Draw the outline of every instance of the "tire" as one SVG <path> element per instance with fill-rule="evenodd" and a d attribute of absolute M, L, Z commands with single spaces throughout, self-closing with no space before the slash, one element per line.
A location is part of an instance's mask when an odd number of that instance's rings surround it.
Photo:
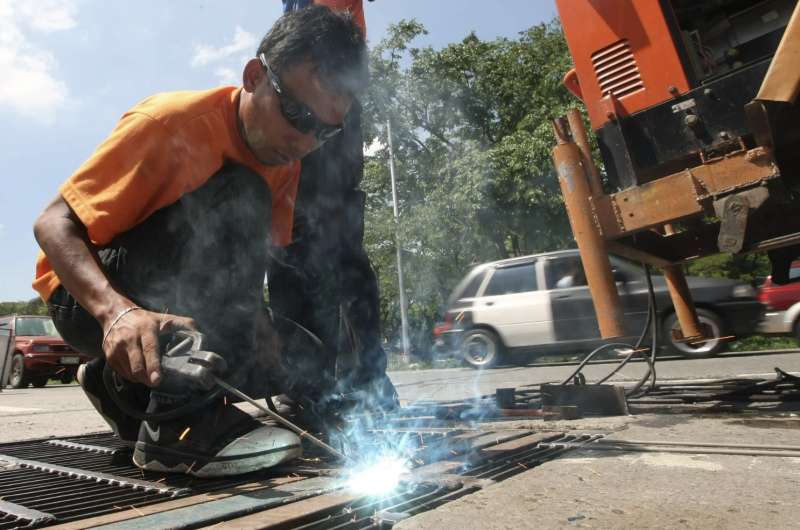
<path fill-rule="evenodd" d="M 676 314 L 672 313 L 665 318 L 662 328 L 665 343 L 670 351 L 687 358 L 701 358 L 712 357 L 723 351 L 727 348 L 727 343 L 719 339 L 723 334 L 723 326 L 721 318 L 710 310 L 698 308 L 696 310 L 699 322 L 708 325 L 711 329 L 712 336 L 717 338 L 706 341 L 696 346 L 686 342 L 675 341 L 671 333 L 672 329 L 679 329 L 679 324 Z"/>
<path fill-rule="evenodd" d="M 465 332 L 461 339 L 459 349 L 462 358 L 464 362 L 473 368 L 478 369 L 482 369 L 494 367 L 500 360 L 502 353 L 502 344 L 497 334 L 490 330 L 480 328 L 476 328 Z"/>
<path fill-rule="evenodd" d="M 29 382 L 25 371 L 24 362 L 24 358 L 22 354 L 18 353 L 13 355 L 11 363 L 11 368 L 9 378 L 9 387 L 16 389 L 27 388 Z"/>
<path fill-rule="evenodd" d="M 793 333 L 793 334 L 795 338 L 799 345 L 800 345 L 800 318 L 794 322 L 792 329 Z"/>
<path fill-rule="evenodd" d="M 46 386 L 47 382 L 48 382 L 49 378 L 48 376 L 37 376 L 31 378 L 31 383 L 33 387 L 37 388 L 41 388 L 45 386 Z"/>
<path fill-rule="evenodd" d="M 62 384 L 68 384 L 72 383 L 75 378 L 75 374 L 71 372 L 67 371 L 66 371 L 61 375 L 60 375 L 59 379 Z"/>

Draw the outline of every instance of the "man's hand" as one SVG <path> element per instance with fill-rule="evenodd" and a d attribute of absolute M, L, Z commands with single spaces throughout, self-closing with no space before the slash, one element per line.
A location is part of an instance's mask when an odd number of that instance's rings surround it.
<path fill-rule="evenodd" d="M 103 348 L 108 363 L 123 379 L 153 387 L 158 386 L 161 378 L 159 336 L 180 330 L 197 330 L 195 322 L 190 318 L 138 309 L 129 312 L 116 320 L 102 323 L 105 340 Z"/>

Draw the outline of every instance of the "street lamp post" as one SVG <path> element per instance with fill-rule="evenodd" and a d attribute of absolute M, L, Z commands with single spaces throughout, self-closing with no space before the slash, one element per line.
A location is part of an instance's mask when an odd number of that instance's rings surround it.
<path fill-rule="evenodd" d="M 389 164 L 393 203 L 393 210 L 396 229 L 395 233 L 396 239 L 396 255 L 398 278 L 399 297 L 401 312 L 401 329 L 403 350 L 402 357 L 403 361 L 407 363 L 410 350 L 410 343 L 408 331 L 408 319 L 404 287 L 402 259 L 400 231 L 399 230 L 399 214 L 395 174 L 391 126 L 390 120 L 386 121 L 389 152 Z"/>

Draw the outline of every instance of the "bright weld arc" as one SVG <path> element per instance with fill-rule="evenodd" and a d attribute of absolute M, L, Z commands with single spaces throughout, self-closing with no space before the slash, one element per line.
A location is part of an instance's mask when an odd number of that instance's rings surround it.
<path fill-rule="evenodd" d="M 384 496 L 390 494 L 400 486 L 402 476 L 410 471 L 410 465 L 408 459 L 389 454 L 380 457 L 367 463 L 359 465 L 348 474 L 347 487 L 355 492 L 371 496 Z"/>

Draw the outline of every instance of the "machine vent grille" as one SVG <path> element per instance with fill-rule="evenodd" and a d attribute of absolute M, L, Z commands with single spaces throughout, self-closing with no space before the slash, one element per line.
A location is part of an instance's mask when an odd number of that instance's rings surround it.
<path fill-rule="evenodd" d="M 630 45 L 627 39 L 623 39 L 596 52 L 592 56 L 592 62 L 600 86 L 601 92 L 604 96 L 611 94 L 620 99 L 645 88 L 634 56 L 630 49 Z"/>

